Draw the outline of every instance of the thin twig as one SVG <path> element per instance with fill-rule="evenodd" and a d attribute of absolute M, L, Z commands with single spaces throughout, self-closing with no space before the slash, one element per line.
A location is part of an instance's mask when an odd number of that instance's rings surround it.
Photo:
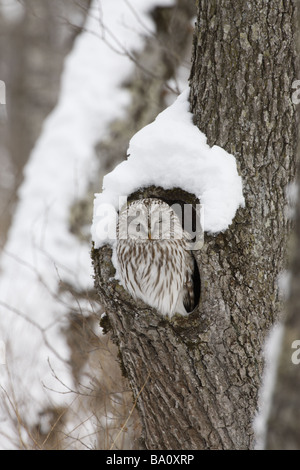
<path fill-rule="evenodd" d="M 114 447 L 116 442 L 126 426 L 132 414 L 136 407 L 137 403 L 138 400 L 141 394 L 147 383 L 150 376 L 150 372 L 149 371 L 146 379 L 136 398 L 128 416 L 125 422 L 114 440 L 112 445 L 111 445 L 110 449 L 111 451 Z"/>

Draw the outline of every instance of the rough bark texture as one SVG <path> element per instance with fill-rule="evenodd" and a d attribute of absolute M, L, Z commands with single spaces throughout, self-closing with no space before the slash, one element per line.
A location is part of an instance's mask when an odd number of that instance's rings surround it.
<path fill-rule="evenodd" d="M 123 368 L 129 379 L 143 424 L 143 437 L 141 445 L 150 449 L 248 449 L 253 447 L 252 419 L 255 413 L 263 363 L 261 356 L 261 350 L 267 330 L 281 311 L 276 278 L 285 265 L 285 250 L 289 228 L 285 213 L 285 188 L 295 174 L 295 139 L 296 133 L 295 110 L 291 100 L 291 84 L 295 76 L 296 54 L 294 40 L 295 1 L 275 1 L 235 2 L 199 0 L 191 77 L 191 105 L 196 125 L 207 134 L 209 143 L 220 145 L 236 156 L 240 172 L 243 177 L 246 207 L 238 212 L 230 228 L 216 237 L 206 236 L 204 248 L 195 254 L 201 278 L 201 298 L 198 307 L 186 318 L 177 316 L 170 322 L 141 302 L 135 302 L 113 278 L 114 270 L 111 261 L 111 250 L 107 247 L 92 252 L 95 271 L 95 285 L 107 310 L 109 327 L 119 348 Z M 155 195 L 170 200 L 194 202 L 192 196 L 175 189 L 169 193 L 158 188 L 140 191 L 143 196 Z"/>

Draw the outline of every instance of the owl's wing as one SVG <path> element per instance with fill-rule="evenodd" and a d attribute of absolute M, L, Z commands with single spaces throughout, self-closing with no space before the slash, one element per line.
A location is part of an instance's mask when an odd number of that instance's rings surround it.
<path fill-rule="evenodd" d="M 190 285 L 187 285 L 183 293 L 183 304 L 186 311 L 188 313 L 192 311 L 194 307 L 194 295 L 193 291 L 192 284 L 188 284 Z"/>
<path fill-rule="evenodd" d="M 184 307 L 185 308 L 187 312 L 191 312 L 193 309 L 195 304 L 194 287 L 194 258 L 192 254 L 188 252 L 187 261 L 187 268 L 185 273 L 183 290 L 182 295 L 182 299 Z"/>

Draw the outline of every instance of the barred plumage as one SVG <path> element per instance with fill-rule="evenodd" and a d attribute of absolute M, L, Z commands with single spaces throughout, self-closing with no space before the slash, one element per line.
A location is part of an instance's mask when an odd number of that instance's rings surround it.
<path fill-rule="evenodd" d="M 160 313 L 171 318 L 176 312 L 185 315 L 193 309 L 194 303 L 194 290 L 193 281 L 194 259 L 189 247 L 189 236 L 182 228 L 180 221 L 173 209 L 166 203 L 158 199 L 149 198 L 132 202 L 120 213 L 117 234 L 118 234 L 116 251 L 121 281 L 126 290 L 135 298 L 139 298 L 152 307 L 156 308 Z"/>

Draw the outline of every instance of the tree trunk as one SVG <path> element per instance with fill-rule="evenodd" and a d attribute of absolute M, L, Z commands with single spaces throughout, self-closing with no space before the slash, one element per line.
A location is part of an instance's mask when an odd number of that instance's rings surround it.
<path fill-rule="evenodd" d="M 240 172 L 243 178 L 246 207 L 238 211 L 234 221 L 227 231 L 216 236 L 206 236 L 204 247 L 195 255 L 201 279 L 201 295 L 199 304 L 193 313 L 186 317 L 176 317 L 170 322 L 141 302 L 135 302 L 113 279 L 114 271 L 111 261 L 111 249 L 107 246 L 92 252 L 95 271 L 95 285 L 106 308 L 112 335 L 119 347 L 123 370 L 127 375 L 136 399 L 143 427 L 142 446 L 149 449 L 248 449 L 253 447 L 252 421 L 256 410 L 263 363 L 261 351 L 267 331 L 282 310 L 278 295 L 277 276 L 285 266 L 287 237 L 290 225 L 285 216 L 285 188 L 294 176 L 296 131 L 295 110 L 291 100 L 291 87 L 295 72 L 296 56 L 294 40 L 295 22 L 295 1 L 275 1 L 235 2 L 199 0 L 197 25 L 195 29 L 190 101 L 196 124 L 207 135 L 209 144 L 218 144 L 236 156 Z M 132 197 L 156 195 L 170 202 L 177 200 L 194 204 L 195 198 L 176 188 L 172 191 L 165 191 L 160 188 L 149 188 Z"/>
<path fill-rule="evenodd" d="M 27 0 L 20 3 L 21 14 L 19 19 L 14 21 L 1 15 L 0 7 L 0 77 L 6 84 L 7 120 L 6 125 L 2 124 L 0 118 L 0 164 L 2 173 L 9 162 L 9 178 L 5 177 L 0 182 L 0 243 L 4 244 L 13 213 L 13 207 L 16 202 L 18 188 L 23 179 L 23 170 L 32 149 L 40 133 L 45 118 L 54 107 L 58 97 L 59 89 L 59 83 L 65 57 L 70 50 L 75 37 L 80 28 L 68 23 L 68 18 L 75 18 L 78 23 L 83 23 L 90 0 L 82 0 L 79 6 L 75 0 L 68 0 L 64 2 L 54 0 L 50 2 L 37 0 Z M 14 9 L 13 5 L 6 5 L 8 11 Z M 7 179 L 12 181 L 9 185 Z"/>

